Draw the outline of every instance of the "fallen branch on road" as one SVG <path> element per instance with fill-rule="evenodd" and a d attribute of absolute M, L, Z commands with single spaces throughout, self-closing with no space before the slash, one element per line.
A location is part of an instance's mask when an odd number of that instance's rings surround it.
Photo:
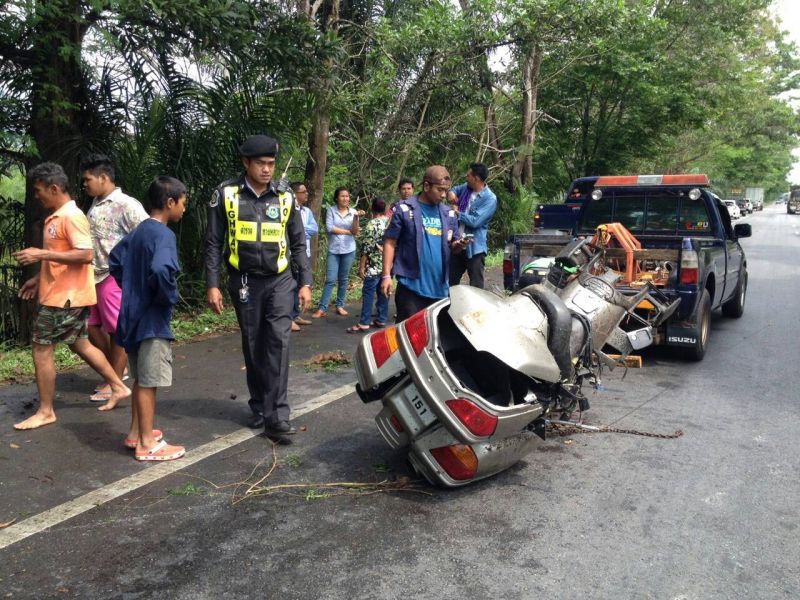
<path fill-rule="evenodd" d="M 376 482 L 351 482 L 345 481 L 331 482 L 292 483 L 264 485 L 277 469 L 279 464 L 276 448 L 279 444 L 272 441 L 271 456 L 259 461 L 245 480 L 221 485 L 202 477 L 186 473 L 180 474 L 205 482 L 216 490 L 234 487 L 231 501 L 234 505 L 251 498 L 279 493 L 290 493 L 305 491 L 302 495 L 306 500 L 319 499 L 326 499 L 334 496 L 347 495 L 365 496 L 379 493 L 396 492 L 410 492 L 429 495 L 432 493 L 417 487 L 418 481 L 405 476 L 399 477 L 395 480 L 386 479 Z M 264 475 L 258 473 L 265 464 L 269 457 L 271 462 Z"/>

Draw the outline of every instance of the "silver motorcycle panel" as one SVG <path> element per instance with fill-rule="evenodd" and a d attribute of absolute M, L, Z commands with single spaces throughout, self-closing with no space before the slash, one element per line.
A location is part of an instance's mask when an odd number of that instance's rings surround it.
<path fill-rule="evenodd" d="M 547 318 L 535 303 L 525 296 L 502 297 L 481 289 L 458 284 L 450 289 L 450 304 L 449 313 L 456 326 L 476 350 L 487 352 L 514 369 L 531 377 L 556 383 L 560 378 L 560 370 L 547 345 Z"/>

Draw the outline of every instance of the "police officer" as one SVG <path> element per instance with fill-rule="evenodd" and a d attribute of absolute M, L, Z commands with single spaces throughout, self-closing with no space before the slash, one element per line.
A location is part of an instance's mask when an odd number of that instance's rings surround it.
<path fill-rule="evenodd" d="M 209 205 L 206 244 L 207 302 L 218 315 L 224 309 L 219 280 L 223 261 L 227 269 L 229 290 L 240 326 L 252 415 L 247 424 L 254 429 L 263 426 L 269 436 L 293 435 L 297 431 L 289 422 L 290 409 L 287 398 L 291 314 L 296 294 L 303 311 L 310 306 L 312 276 L 306 252 L 305 234 L 300 210 L 289 187 L 273 181 L 279 144 L 266 135 L 255 135 L 248 138 L 238 147 L 246 173 L 220 185 L 214 192 Z M 290 264 L 293 260 L 298 270 L 298 281 L 293 278 Z"/>

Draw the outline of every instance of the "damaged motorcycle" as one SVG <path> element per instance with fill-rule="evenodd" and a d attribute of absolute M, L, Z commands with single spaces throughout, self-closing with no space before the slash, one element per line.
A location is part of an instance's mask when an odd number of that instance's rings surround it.
<path fill-rule="evenodd" d="M 556 258 L 546 280 L 507 296 L 467 286 L 453 286 L 449 299 L 443 299 L 402 322 L 363 337 L 355 354 L 358 394 L 365 403 L 380 401 L 383 407 L 375 419 L 381 435 L 392 448 L 406 450 L 411 467 L 431 483 L 453 488 L 497 474 L 524 458 L 544 436 L 549 419 L 568 420 L 574 411 L 586 411 L 590 405 L 582 390 L 583 384 L 599 385 L 602 367 L 614 368 L 631 352 L 651 345 L 655 328 L 675 311 L 678 301 L 670 302 L 649 281 L 637 286 L 618 286 L 622 274 L 605 265 L 603 248 L 592 244 L 590 239 L 569 243 Z M 602 351 L 607 344 L 620 355 L 613 359 Z"/>

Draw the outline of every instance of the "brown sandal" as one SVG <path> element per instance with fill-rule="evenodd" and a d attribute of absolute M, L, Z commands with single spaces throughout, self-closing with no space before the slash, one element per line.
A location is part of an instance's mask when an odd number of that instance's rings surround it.
<path fill-rule="evenodd" d="M 336 313 L 341 316 L 348 316 L 349 314 L 347 310 L 342 307 L 337 307 L 336 309 Z"/>
<path fill-rule="evenodd" d="M 349 333 L 361 333 L 369 330 L 370 326 L 369 325 L 363 326 L 359 324 L 357 324 L 345 330 Z"/>

